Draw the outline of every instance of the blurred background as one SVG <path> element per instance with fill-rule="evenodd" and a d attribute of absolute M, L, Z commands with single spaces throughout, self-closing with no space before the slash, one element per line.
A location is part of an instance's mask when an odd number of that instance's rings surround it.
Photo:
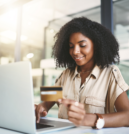
<path fill-rule="evenodd" d="M 84 16 L 101 24 L 101 0 L 0 0 L 0 65 L 11 63 L 17 61 L 24 61 L 29 60 L 32 64 L 33 85 L 34 89 L 34 103 L 37 104 L 41 102 L 40 97 L 40 86 L 44 85 L 49 86 L 54 85 L 56 79 L 61 73 L 64 69 L 63 68 L 55 69 L 55 63 L 53 58 L 51 57 L 52 47 L 54 44 L 54 36 L 64 24 L 72 19 L 72 18 Z M 120 45 L 120 64 L 118 65 L 127 84 L 129 84 L 129 0 L 113 0 L 113 32 L 118 41 Z M 55 104 L 49 112 L 48 117 L 58 117 L 58 108 Z M 129 93 L 127 92 L 127 93 L 129 97 Z"/>

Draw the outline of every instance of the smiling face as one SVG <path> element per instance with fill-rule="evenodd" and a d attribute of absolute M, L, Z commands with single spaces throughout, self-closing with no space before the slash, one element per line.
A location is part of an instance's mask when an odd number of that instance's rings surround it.
<path fill-rule="evenodd" d="M 69 43 L 69 52 L 71 56 L 75 61 L 77 65 L 81 67 L 82 66 L 89 66 L 89 68 L 94 65 L 94 61 L 93 57 L 94 53 L 94 47 L 93 43 L 89 38 L 85 36 L 81 33 L 77 32 L 79 33 L 74 33 L 70 36 Z"/>

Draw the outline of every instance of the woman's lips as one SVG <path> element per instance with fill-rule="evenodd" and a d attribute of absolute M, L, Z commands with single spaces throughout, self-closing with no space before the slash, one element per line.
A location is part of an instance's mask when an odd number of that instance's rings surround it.
<path fill-rule="evenodd" d="M 77 61 L 81 61 L 84 57 L 84 56 L 80 57 L 74 57 L 74 60 Z"/>

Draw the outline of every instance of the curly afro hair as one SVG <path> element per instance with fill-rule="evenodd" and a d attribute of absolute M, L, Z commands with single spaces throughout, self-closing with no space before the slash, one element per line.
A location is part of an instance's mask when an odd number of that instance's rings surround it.
<path fill-rule="evenodd" d="M 114 63 L 119 63 L 119 52 L 118 54 L 119 49 L 119 45 L 112 33 L 106 28 L 100 24 L 96 22 L 90 20 L 84 17 L 78 17 L 80 18 L 75 18 L 70 21 L 63 26 L 55 36 L 55 43 L 53 47 L 53 50 L 52 55 L 56 61 L 56 67 L 75 68 L 76 64 L 74 60 L 72 58 L 69 53 L 69 38 L 71 34 L 78 32 L 82 33 L 84 35 L 90 39 L 91 39 L 94 45 L 94 59 L 96 64 L 102 68 L 107 67 L 111 64 Z"/>

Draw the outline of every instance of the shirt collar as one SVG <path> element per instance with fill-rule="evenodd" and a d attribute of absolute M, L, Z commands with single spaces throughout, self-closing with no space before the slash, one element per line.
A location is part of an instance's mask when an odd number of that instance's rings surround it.
<path fill-rule="evenodd" d="M 78 66 L 76 66 L 73 77 L 73 81 L 78 74 L 79 76 L 78 67 Z"/>
<path fill-rule="evenodd" d="M 101 70 L 101 68 L 99 66 L 95 65 L 90 75 L 93 75 L 95 79 L 99 77 Z M 76 76 L 80 75 L 78 71 L 78 66 L 76 66 L 73 78 L 74 80 Z"/>
<path fill-rule="evenodd" d="M 91 75 L 92 75 L 96 78 L 98 78 L 100 74 L 101 70 L 101 68 L 99 66 L 95 65 L 91 73 Z"/>

